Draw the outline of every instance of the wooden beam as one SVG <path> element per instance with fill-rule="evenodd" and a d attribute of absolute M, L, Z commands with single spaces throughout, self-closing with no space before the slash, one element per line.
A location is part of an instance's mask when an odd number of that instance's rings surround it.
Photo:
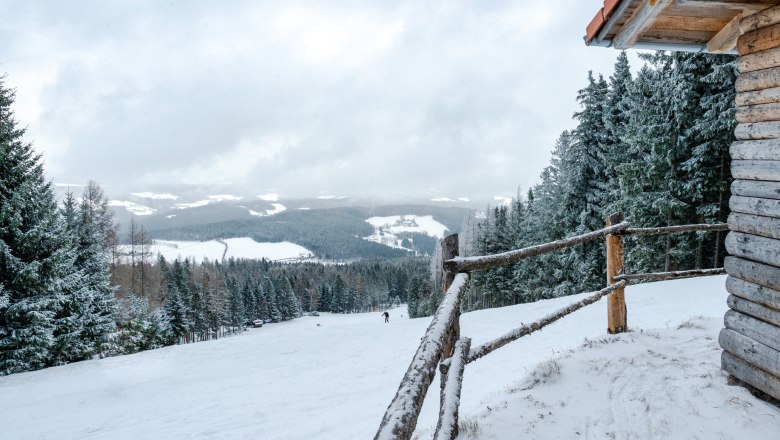
<path fill-rule="evenodd" d="M 753 54 L 741 56 L 737 61 L 738 70 L 742 73 L 746 73 L 780 66 L 780 48 L 774 48 Z"/>
<path fill-rule="evenodd" d="M 733 310 L 728 310 L 724 317 L 724 321 L 725 327 L 758 342 L 774 349 L 780 351 L 780 328 Z"/>
<path fill-rule="evenodd" d="M 735 87 L 737 92 L 746 92 L 777 87 L 780 86 L 780 67 L 774 67 L 763 70 L 740 74 L 736 80 Z"/>
<path fill-rule="evenodd" d="M 633 47 L 637 42 L 644 32 L 648 30 L 653 24 L 656 18 L 658 18 L 666 7 L 672 4 L 672 0 L 651 0 L 642 2 L 631 17 L 622 27 L 620 31 L 613 40 L 614 47 L 618 49 L 627 49 Z"/>
<path fill-rule="evenodd" d="M 726 351 L 722 351 L 721 364 L 723 369 L 738 379 L 772 396 L 777 399 L 780 399 L 780 378 L 772 375 Z"/>
<path fill-rule="evenodd" d="M 768 182 L 736 179 L 732 182 L 731 189 L 732 194 L 738 196 L 758 198 L 776 199 L 780 199 L 780 182 Z"/>
<path fill-rule="evenodd" d="M 780 291 L 732 276 L 728 276 L 726 280 L 726 290 L 731 294 L 755 303 L 764 305 L 770 308 L 776 309 L 780 309 Z"/>
<path fill-rule="evenodd" d="M 728 219 L 731 230 L 780 240 L 780 219 L 771 217 L 753 215 L 736 212 L 731 212 Z"/>
<path fill-rule="evenodd" d="M 681 271 L 650 273 L 624 274 L 615 276 L 611 279 L 614 281 L 630 281 L 635 280 L 656 281 L 688 278 L 705 276 L 722 275 L 726 273 L 725 268 L 714 268 L 710 269 L 698 269 Z"/>
<path fill-rule="evenodd" d="M 765 306 L 730 294 L 727 299 L 727 303 L 730 309 L 746 314 L 760 320 L 771 324 L 775 326 L 780 326 L 780 311 Z"/>
<path fill-rule="evenodd" d="M 729 275 L 761 286 L 767 287 L 773 290 L 780 291 L 780 268 L 732 256 L 725 257 L 724 265 Z"/>
<path fill-rule="evenodd" d="M 740 21 L 744 15 L 740 12 L 713 37 L 707 44 L 708 52 L 717 54 L 729 52 L 736 47 L 738 38 L 741 34 L 740 27 Z"/>
<path fill-rule="evenodd" d="M 742 124 L 738 124 L 735 130 L 735 136 L 737 140 L 751 140 L 772 139 L 776 139 L 780 138 L 780 122 L 776 121 L 770 122 L 748 123 Z"/>
<path fill-rule="evenodd" d="M 752 11 L 760 11 L 772 6 L 773 6 L 771 0 L 757 1 L 749 1 L 707 0 L 676 0 L 674 4 L 681 7 L 698 8 L 715 8 L 735 10 L 741 11 L 745 10 Z"/>
<path fill-rule="evenodd" d="M 778 6 L 774 6 L 746 17 L 742 18 L 739 26 L 741 33 L 745 33 L 749 32 L 778 23 L 780 23 L 780 5 Z"/>
<path fill-rule="evenodd" d="M 780 139 L 770 139 L 768 140 L 738 141 L 733 142 L 730 148 L 730 155 L 733 160 L 767 160 L 780 161 Z"/>
<path fill-rule="evenodd" d="M 764 104 L 775 103 L 780 103 L 780 87 L 774 87 L 770 88 L 766 88 L 759 90 L 737 93 L 736 98 L 736 103 L 737 107 L 741 107 Z M 776 115 L 775 120 L 780 119 L 780 115 Z"/>
<path fill-rule="evenodd" d="M 780 161 L 768 160 L 732 160 L 731 167 L 732 177 L 736 179 L 756 180 L 765 181 L 780 181 Z"/>
<path fill-rule="evenodd" d="M 745 258 L 777 267 L 780 266 L 780 240 L 737 232 L 732 231 L 727 236 L 725 242 L 726 248 L 730 255 Z"/>
<path fill-rule="evenodd" d="M 736 110 L 736 120 L 740 123 L 750 123 L 775 121 L 780 120 L 780 103 L 776 102 L 772 103 L 759 104 L 748 106 L 738 107 Z"/>
<path fill-rule="evenodd" d="M 780 23 L 776 24 L 743 34 L 738 40 L 737 48 L 740 56 L 742 56 L 759 52 L 769 49 L 780 47 Z"/>
<path fill-rule="evenodd" d="M 722 329 L 719 336 L 719 343 L 723 349 L 750 363 L 775 376 L 780 377 L 780 351 L 774 349 L 756 341 L 735 331 L 728 329 Z M 780 328 L 769 326 L 774 328 L 776 333 L 780 333 Z"/>

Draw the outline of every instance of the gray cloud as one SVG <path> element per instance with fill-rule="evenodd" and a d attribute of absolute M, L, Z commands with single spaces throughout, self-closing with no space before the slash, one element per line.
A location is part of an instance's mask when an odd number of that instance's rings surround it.
<path fill-rule="evenodd" d="M 49 176 L 58 181 L 97 180 L 114 191 L 143 189 L 166 184 L 233 184 L 248 190 L 272 189 L 291 196 L 310 196 L 322 193 L 398 197 L 470 196 L 474 198 L 513 193 L 518 185 L 526 188 L 536 181 L 559 132 L 572 126 L 576 90 L 585 84 L 587 69 L 608 74 L 618 52 L 584 46 L 581 39 L 585 25 L 601 2 L 594 0 L 463 2 L 302 2 L 160 2 L 151 0 L 119 2 L 0 2 L 0 38 L 0 71 L 8 72 L 7 84 L 17 88 L 17 118 L 29 127 L 28 135 L 46 159 Z"/>

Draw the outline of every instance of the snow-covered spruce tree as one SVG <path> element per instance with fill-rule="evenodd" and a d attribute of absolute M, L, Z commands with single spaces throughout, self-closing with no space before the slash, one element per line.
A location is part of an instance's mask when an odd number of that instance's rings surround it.
<path fill-rule="evenodd" d="M 31 145 L 23 141 L 24 130 L 17 127 L 11 108 L 14 98 L 13 90 L 6 88 L 3 76 L 0 80 L 0 284 L 4 289 L 4 305 L 0 305 L 0 375 L 39 369 L 51 364 L 51 350 L 54 344 L 55 316 L 59 313 L 63 298 L 64 281 L 73 270 L 73 256 L 69 241 L 63 231 L 51 185 L 46 181 L 40 156 L 36 155 Z"/>

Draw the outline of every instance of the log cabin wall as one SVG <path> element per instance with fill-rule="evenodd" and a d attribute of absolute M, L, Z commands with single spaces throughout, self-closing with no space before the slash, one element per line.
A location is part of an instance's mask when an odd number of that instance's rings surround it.
<path fill-rule="evenodd" d="M 739 76 L 736 85 L 737 122 L 736 139 L 731 148 L 733 182 L 730 203 L 731 213 L 728 220 L 731 231 L 726 240 L 726 248 L 730 255 L 726 259 L 728 302 L 729 310 L 726 314 L 719 340 L 722 347 L 722 368 L 735 377 L 780 400 L 780 8 L 775 7 L 740 19 L 740 36 L 737 43 Z"/>

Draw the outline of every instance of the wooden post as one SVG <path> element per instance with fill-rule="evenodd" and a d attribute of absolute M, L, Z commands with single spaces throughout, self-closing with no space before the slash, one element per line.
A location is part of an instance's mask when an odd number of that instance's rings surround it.
<path fill-rule="evenodd" d="M 459 256 L 459 238 L 458 234 L 451 234 L 441 240 L 441 244 L 442 264 L 451 259 Z M 450 334 L 445 342 L 442 354 L 442 360 L 452 356 L 455 343 L 460 337 L 459 318 L 460 312 L 458 309 L 455 321 Z M 448 291 L 456 275 L 456 272 L 450 271 L 442 265 L 443 275 L 443 295 Z"/>
<path fill-rule="evenodd" d="M 627 332 L 627 312 L 624 294 L 624 288 L 620 287 L 608 295 L 608 332 L 612 334 Z M 624 254 L 622 237 L 618 235 L 606 235 L 606 242 L 607 266 L 607 285 L 611 285 L 616 283 L 613 277 L 622 273 L 624 268 Z M 623 218 L 622 214 L 616 213 L 607 218 L 606 225 L 608 227 L 622 222 Z"/>

